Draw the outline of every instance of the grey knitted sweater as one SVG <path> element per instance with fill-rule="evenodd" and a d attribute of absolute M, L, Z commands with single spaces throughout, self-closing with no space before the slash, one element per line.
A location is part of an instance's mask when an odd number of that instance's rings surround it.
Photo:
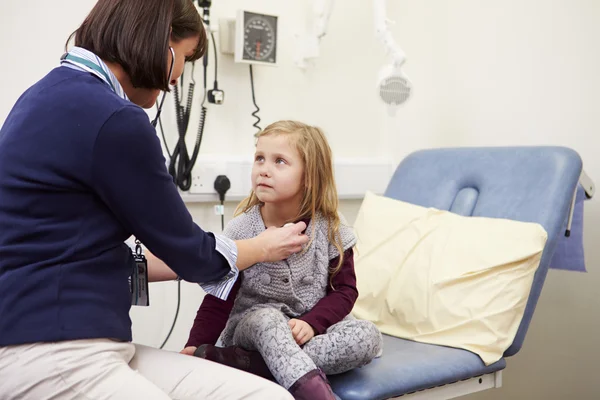
<path fill-rule="evenodd" d="M 241 272 L 243 279 L 226 326 L 221 334 L 220 341 L 224 346 L 233 345 L 233 336 L 238 323 L 247 313 L 263 307 L 271 307 L 279 310 L 290 318 L 296 318 L 311 310 L 326 293 L 329 277 L 329 261 L 339 255 L 335 245 L 328 240 L 328 222 L 318 214 L 308 224 L 306 234 L 312 234 L 314 224 L 314 233 L 309 247 L 303 252 L 294 254 L 285 260 L 272 263 L 259 263 Z M 234 240 L 248 239 L 256 236 L 266 229 L 260 213 L 259 206 L 255 206 L 246 213 L 240 215 L 229 222 L 223 234 Z M 340 233 L 344 251 L 355 245 L 356 239 L 352 228 L 341 218 Z"/>

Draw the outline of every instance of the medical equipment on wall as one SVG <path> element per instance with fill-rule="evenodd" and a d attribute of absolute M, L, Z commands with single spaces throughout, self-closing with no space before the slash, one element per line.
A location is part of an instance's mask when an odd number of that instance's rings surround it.
<path fill-rule="evenodd" d="M 388 27 L 388 21 L 386 15 L 386 0 L 373 0 L 375 33 L 377 38 L 383 42 L 387 55 L 391 57 L 391 62 L 380 69 L 377 79 L 377 89 L 379 97 L 387 106 L 389 114 L 393 116 L 400 105 L 407 101 L 412 90 L 412 84 L 401 68 L 406 59 L 405 53 L 401 50 L 395 42 Z M 333 7 L 333 0 L 315 0 L 312 14 L 313 20 L 312 31 L 305 35 L 299 37 L 297 53 L 295 59 L 295 64 L 301 68 L 305 68 L 309 65 L 309 61 L 314 61 L 319 55 L 319 49 L 320 41 L 326 33 L 328 24 Z"/>
<path fill-rule="evenodd" d="M 395 42 L 388 27 L 388 21 L 386 17 L 385 0 L 374 0 L 374 18 L 376 34 L 377 38 L 383 42 L 386 50 L 386 55 L 391 56 L 391 63 L 385 66 L 380 70 L 377 82 L 377 88 L 380 97 L 383 102 L 388 105 L 388 113 L 393 116 L 396 111 L 398 106 L 404 103 L 410 96 L 412 89 L 412 85 L 410 81 L 404 73 L 401 68 L 406 59 L 405 53 L 401 50 Z"/>
<path fill-rule="evenodd" d="M 256 136 L 263 129 L 259 126 L 260 120 L 258 113 L 260 109 L 256 102 L 253 72 L 253 64 L 262 65 L 277 66 L 278 28 L 278 16 L 257 13 L 244 10 L 239 10 L 237 14 L 235 36 L 236 37 L 234 58 L 236 63 L 244 63 L 249 64 L 249 69 L 252 98 L 255 110 L 251 115 L 257 120 L 253 125 L 257 130 Z"/>
<path fill-rule="evenodd" d="M 326 34 L 329 21 L 335 0 L 317 0 L 313 3 L 312 12 L 313 22 L 308 33 L 298 36 L 296 55 L 294 61 L 297 67 L 304 69 L 308 67 L 310 63 L 319 56 L 320 50 L 320 41 Z"/>
<path fill-rule="evenodd" d="M 256 102 L 254 83 L 253 65 L 278 66 L 278 16 L 245 10 L 238 10 L 235 19 L 220 19 L 220 37 L 221 53 L 226 54 L 233 54 L 235 63 L 249 64 L 249 70 L 252 99 L 255 110 L 251 113 L 256 120 L 253 125 L 257 130 L 257 135 L 263 129 L 259 126 L 260 120 L 258 113 L 260 109 Z"/>
<path fill-rule="evenodd" d="M 242 63 L 277 66 L 277 58 L 278 36 L 278 16 L 264 14 L 243 10 L 239 10 L 237 14 L 235 36 L 235 49 L 234 58 L 236 63 Z"/>
<path fill-rule="evenodd" d="M 203 58 L 203 79 L 204 89 L 201 94 L 202 99 L 195 143 L 190 156 L 186 142 L 186 136 L 190 123 L 190 119 L 194 97 L 194 91 L 196 83 L 194 78 L 195 62 L 191 62 L 190 82 L 187 86 L 187 94 L 184 100 L 184 82 L 186 78 L 185 69 L 177 83 L 173 88 L 173 93 L 178 139 L 171 153 L 165 137 L 162 122 L 158 117 L 162 137 L 169 160 L 168 170 L 178 188 L 183 191 L 188 191 L 192 184 L 192 171 L 198 156 L 203 136 L 207 113 L 206 101 L 212 104 L 221 105 L 224 100 L 224 92 L 218 88 L 217 69 L 217 56 L 214 34 L 209 30 L 211 0 L 198 0 L 198 5 L 202 12 L 205 28 L 209 34 L 209 42 L 212 42 L 215 66 L 213 89 L 208 89 L 207 78 L 210 53 L 208 48 Z M 165 97 L 157 107 L 160 111 Z M 161 114 L 159 110 L 157 117 Z"/>

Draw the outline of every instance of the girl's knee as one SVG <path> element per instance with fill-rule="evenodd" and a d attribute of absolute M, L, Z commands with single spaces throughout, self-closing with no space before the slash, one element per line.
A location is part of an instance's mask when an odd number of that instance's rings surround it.
<path fill-rule="evenodd" d="M 275 309 L 271 308 L 261 308 L 254 311 L 247 315 L 244 320 L 244 325 L 249 328 L 254 329 L 263 329 L 270 326 L 283 324 L 287 325 L 287 320 L 285 316 L 279 311 Z"/>
<path fill-rule="evenodd" d="M 361 321 L 357 321 L 358 325 L 357 328 L 360 329 L 363 342 L 371 344 L 369 346 L 365 346 L 365 349 L 368 354 L 365 354 L 366 359 L 370 361 L 374 358 L 380 355 L 383 345 L 383 340 L 382 335 L 380 331 L 375 324 L 369 321 L 359 320 Z"/>
<path fill-rule="evenodd" d="M 362 320 L 354 320 L 353 323 L 353 329 L 359 331 L 361 336 L 368 338 L 373 338 L 373 339 L 377 338 L 381 341 L 381 335 L 380 331 L 375 324 L 370 321 Z"/>

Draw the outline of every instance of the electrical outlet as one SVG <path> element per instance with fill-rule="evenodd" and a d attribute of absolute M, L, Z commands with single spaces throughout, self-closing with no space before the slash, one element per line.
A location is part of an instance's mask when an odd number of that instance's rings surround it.
<path fill-rule="evenodd" d="M 241 157 L 229 156 L 208 155 L 199 158 L 192 172 L 192 184 L 189 193 L 199 195 L 209 195 L 216 200 L 218 196 L 214 188 L 214 182 L 218 175 L 226 175 L 229 179 L 231 183 L 231 187 L 225 197 L 230 200 L 240 200 L 247 196 L 250 192 L 251 186 L 251 177 L 252 157 Z"/>
<path fill-rule="evenodd" d="M 198 163 L 194 169 L 192 177 L 192 185 L 190 189 L 190 193 L 197 194 L 215 194 L 214 181 L 218 175 L 224 173 L 226 167 L 223 165 L 220 166 L 216 163 Z"/>

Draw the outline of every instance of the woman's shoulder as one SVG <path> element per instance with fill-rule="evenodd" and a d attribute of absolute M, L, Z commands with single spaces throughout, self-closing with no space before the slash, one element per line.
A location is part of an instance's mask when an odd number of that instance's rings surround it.
<path fill-rule="evenodd" d="M 56 68 L 48 74 L 47 81 L 48 85 L 61 96 L 68 97 L 73 101 L 77 99 L 77 103 L 79 107 L 85 107 L 90 109 L 112 113 L 123 108 L 128 112 L 136 115 L 141 114 L 147 115 L 143 109 L 130 101 L 115 94 L 113 90 L 104 82 L 95 76 L 89 73 L 62 66 Z"/>

